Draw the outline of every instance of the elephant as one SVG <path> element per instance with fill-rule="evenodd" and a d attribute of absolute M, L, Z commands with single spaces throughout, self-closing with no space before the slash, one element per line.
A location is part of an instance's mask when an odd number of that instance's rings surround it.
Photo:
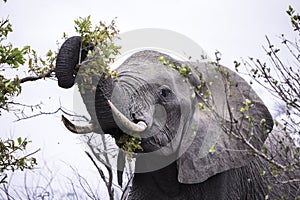
<path fill-rule="evenodd" d="M 79 133 L 86 133 L 91 132 L 109 134 L 114 138 L 118 146 L 122 149 L 122 144 L 117 142 L 125 135 L 139 135 L 139 143 L 142 149 L 135 152 L 142 156 L 136 158 L 136 169 L 130 193 L 128 199 L 173 199 L 177 200 L 208 199 L 295 199 L 299 193 L 299 186 L 296 182 L 284 184 L 279 184 L 269 170 L 271 165 L 267 160 L 257 155 L 254 151 L 271 147 L 277 139 L 273 129 L 274 123 L 272 117 L 266 106 L 246 81 L 237 74 L 226 67 L 210 63 L 192 62 L 175 59 L 171 56 L 154 50 L 144 50 L 134 53 L 117 68 L 118 74 L 117 79 L 107 75 L 105 70 L 98 70 L 95 77 L 91 76 L 91 87 L 84 86 L 84 76 L 78 71 L 88 69 L 92 66 L 93 58 L 86 58 L 87 50 L 81 48 L 81 36 L 74 36 L 65 41 L 58 54 L 56 65 L 56 74 L 59 86 L 63 88 L 70 88 L 77 82 L 84 103 L 91 117 L 91 125 L 84 127 L 76 127 L 72 124 L 67 126 L 69 130 Z M 84 61 L 78 69 L 79 60 Z"/>

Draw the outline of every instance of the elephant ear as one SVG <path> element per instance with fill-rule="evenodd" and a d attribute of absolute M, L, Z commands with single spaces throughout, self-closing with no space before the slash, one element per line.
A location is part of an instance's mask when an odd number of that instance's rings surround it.
<path fill-rule="evenodd" d="M 181 156 L 177 161 L 178 169 L 178 180 L 182 183 L 189 184 L 200 183 L 217 174 L 233 168 L 238 168 L 247 165 L 252 159 L 253 148 L 260 149 L 262 146 L 273 126 L 273 121 L 270 113 L 262 101 L 245 81 L 237 74 L 224 67 L 205 64 L 196 63 L 192 69 L 192 73 L 188 78 L 190 83 L 195 89 L 197 104 L 193 116 L 192 126 L 187 129 L 185 137 L 183 137 L 179 152 Z"/>

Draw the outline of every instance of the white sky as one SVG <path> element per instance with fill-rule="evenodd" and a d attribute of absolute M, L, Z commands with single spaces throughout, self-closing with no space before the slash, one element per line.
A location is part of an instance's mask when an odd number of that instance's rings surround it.
<path fill-rule="evenodd" d="M 276 37 L 283 33 L 292 37 L 289 19 L 285 12 L 290 4 L 300 12 L 300 0 L 228 0 L 224 1 L 211 0 L 207 1 L 195 0 L 153 0 L 149 1 L 133 0 L 87 0 L 83 1 L 75 0 L 18 0 L 9 0 L 5 5 L 1 0 L 0 7 L 0 17 L 4 18 L 8 16 L 13 26 L 14 32 L 9 36 L 9 40 L 16 46 L 20 47 L 30 44 L 41 56 L 49 49 L 57 50 L 56 41 L 62 37 L 64 31 L 71 37 L 74 33 L 74 19 L 91 15 L 93 22 L 96 23 L 101 20 L 108 23 L 117 16 L 117 25 L 121 32 L 142 28 L 160 28 L 169 29 L 181 33 L 195 41 L 208 53 L 210 57 L 214 59 L 214 51 L 219 50 L 222 54 L 222 64 L 231 67 L 234 60 L 250 56 L 257 57 L 264 57 L 262 45 L 266 45 L 265 35 L 269 36 L 273 41 L 278 41 Z M 75 137 L 64 128 L 60 120 L 60 116 L 46 116 L 15 123 L 10 123 L 15 118 L 11 115 L 5 114 L 0 119 L 3 134 L 16 136 L 20 135 L 29 137 L 33 142 L 33 146 L 43 150 L 38 154 L 49 163 L 62 166 L 61 160 L 76 167 L 88 170 L 94 168 L 84 154 Z M 18 100 L 28 104 L 43 101 L 45 111 L 56 110 L 60 98 L 63 106 L 73 109 L 69 101 L 72 97 L 72 91 L 68 91 L 58 88 L 54 81 L 39 81 L 37 82 L 24 84 L 23 93 Z M 49 94 L 43 94 L 46 90 Z"/>

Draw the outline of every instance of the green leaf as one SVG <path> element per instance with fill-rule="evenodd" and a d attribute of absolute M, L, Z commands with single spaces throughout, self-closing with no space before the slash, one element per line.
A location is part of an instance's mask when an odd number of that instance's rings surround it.
<path fill-rule="evenodd" d="M 159 56 L 158 59 L 158 61 L 163 62 L 165 60 L 163 56 Z"/>
<path fill-rule="evenodd" d="M 213 154 L 215 151 L 215 146 L 213 144 L 209 150 L 209 152 Z"/>
<path fill-rule="evenodd" d="M 17 139 L 19 146 L 22 142 L 22 138 L 20 137 L 19 137 Z"/>
<path fill-rule="evenodd" d="M 200 110 L 203 110 L 201 111 L 205 110 L 205 105 L 204 104 L 200 102 L 201 103 L 198 103 Z"/>
<path fill-rule="evenodd" d="M 266 125 L 266 119 L 261 119 L 260 121 L 260 125 Z"/>
<path fill-rule="evenodd" d="M 243 106 L 240 110 L 241 113 L 244 113 L 246 110 Z"/>

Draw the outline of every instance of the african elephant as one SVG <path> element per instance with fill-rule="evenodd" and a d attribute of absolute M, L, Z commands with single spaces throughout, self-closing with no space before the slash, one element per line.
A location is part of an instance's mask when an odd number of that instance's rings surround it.
<path fill-rule="evenodd" d="M 254 149 L 261 149 L 265 143 L 270 145 L 272 140 L 268 136 L 273 128 L 273 119 L 263 102 L 242 78 L 227 68 L 209 63 L 179 61 L 168 55 L 156 51 L 144 50 L 131 55 L 118 69 L 118 78 L 107 77 L 105 71 L 99 69 L 98 77 L 92 79 L 91 83 L 95 86 L 93 91 L 89 88 L 81 89 L 84 77 L 78 77 L 78 86 L 85 104 L 93 122 L 98 122 L 98 126 L 80 127 L 72 131 L 86 133 L 92 131 L 112 135 L 120 147 L 118 140 L 124 135 L 140 135 L 140 144 L 143 150 L 136 150 L 141 156 L 136 158 L 136 172 L 134 177 L 129 199 L 257 199 L 274 198 L 294 199 L 299 191 L 299 186 L 286 184 L 270 188 L 273 178 L 268 172 L 269 164 L 262 158 L 252 155 Z M 75 80 L 75 75 L 79 76 L 77 65 L 80 57 L 84 60 L 87 52 L 80 52 L 81 37 L 71 37 L 62 46 L 57 57 L 56 72 L 59 86 L 65 88 L 73 87 Z M 92 61 L 86 60 L 79 68 L 88 69 Z M 143 154 L 151 153 L 143 159 Z M 262 175 L 263 168 L 267 173 Z"/>

